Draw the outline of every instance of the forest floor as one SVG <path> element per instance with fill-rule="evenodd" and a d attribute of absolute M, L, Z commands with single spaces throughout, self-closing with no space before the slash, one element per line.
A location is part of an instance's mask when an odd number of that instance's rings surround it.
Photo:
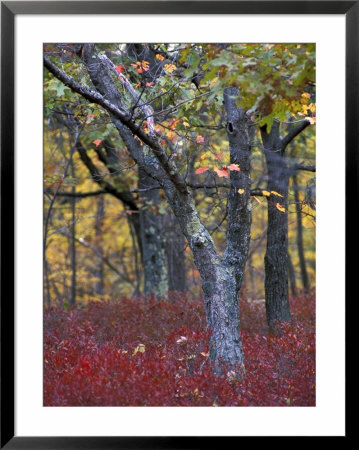
<path fill-rule="evenodd" d="M 265 319 L 264 301 L 259 300 L 241 299 L 241 328 L 246 374 L 241 382 L 234 380 L 230 372 L 223 379 L 212 374 L 208 358 L 208 337 L 206 332 L 203 302 L 193 300 L 182 294 L 172 293 L 168 301 L 159 301 L 152 298 L 122 299 L 110 302 L 98 301 L 66 310 L 59 306 L 44 309 L 44 406 L 315 406 L 315 298 L 314 293 L 291 298 L 292 322 L 283 325 L 281 336 L 268 334 Z"/>

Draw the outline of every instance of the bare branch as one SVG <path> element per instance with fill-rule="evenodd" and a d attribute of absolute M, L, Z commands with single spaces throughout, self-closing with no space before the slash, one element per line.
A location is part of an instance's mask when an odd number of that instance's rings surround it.
<path fill-rule="evenodd" d="M 45 56 L 44 59 L 44 65 L 52 74 L 72 90 L 85 98 L 91 102 L 103 107 L 108 112 L 116 119 L 126 126 L 135 135 L 145 144 L 149 146 L 169 178 L 177 189 L 183 193 L 187 192 L 187 187 L 185 182 L 173 161 L 168 156 L 166 152 L 159 142 L 151 137 L 143 130 L 130 120 L 129 114 L 113 104 L 109 101 L 101 94 L 92 90 L 88 87 L 77 82 L 71 77 L 67 75 L 61 70 Z"/>
<path fill-rule="evenodd" d="M 281 139 L 281 143 L 282 149 L 285 149 L 292 140 L 298 135 L 307 127 L 311 124 L 309 120 L 304 120 L 304 121 L 300 123 L 295 127 L 291 129 L 285 137 Z"/>
<path fill-rule="evenodd" d="M 74 198 L 85 198 L 93 196 L 96 196 L 109 193 L 109 192 L 103 189 L 104 190 L 100 190 L 89 192 L 74 192 L 76 193 L 70 192 L 59 192 L 58 191 L 57 196 L 59 196 Z M 47 193 L 54 196 L 54 192 L 47 190 L 46 194 Z"/>
<path fill-rule="evenodd" d="M 314 166 L 307 166 L 299 164 L 295 164 L 293 167 L 294 170 L 299 171 L 299 170 L 312 172 L 316 172 L 316 167 Z"/>

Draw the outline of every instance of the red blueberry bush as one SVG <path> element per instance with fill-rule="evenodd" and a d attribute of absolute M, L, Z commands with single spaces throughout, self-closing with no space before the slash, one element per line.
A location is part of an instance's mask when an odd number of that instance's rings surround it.
<path fill-rule="evenodd" d="M 281 325 L 281 333 L 274 335 L 268 334 L 265 322 L 264 303 L 241 299 L 241 332 L 245 357 L 245 376 L 241 382 L 236 381 L 229 372 L 226 377 L 217 377 L 212 373 L 208 358 L 208 341 L 202 303 L 178 294 L 173 293 L 168 301 L 159 301 L 153 298 L 128 299 L 124 298 L 117 301 L 91 303 L 85 307 L 78 306 L 67 311 L 57 306 L 44 310 L 44 406 L 315 406 L 315 302 L 313 294 L 291 298 L 292 323 Z"/>

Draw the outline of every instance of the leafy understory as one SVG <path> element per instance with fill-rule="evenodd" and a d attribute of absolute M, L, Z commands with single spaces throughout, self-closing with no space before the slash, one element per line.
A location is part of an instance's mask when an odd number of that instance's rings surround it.
<path fill-rule="evenodd" d="M 44 310 L 44 405 L 53 406 L 315 406 L 315 301 L 313 293 L 291 298 L 292 322 L 281 326 L 281 333 L 275 336 L 266 331 L 264 301 L 241 299 L 241 333 L 245 358 L 245 375 L 242 381 L 238 381 L 230 370 L 223 379 L 214 375 L 209 364 L 208 353 L 208 337 L 205 330 L 205 321 L 202 302 L 193 300 L 182 294 L 172 293 L 169 301 L 159 301 L 154 298 L 122 299 L 110 302 L 101 301 L 89 303 L 86 307 L 77 306 L 68 310 L 53 306 Z"/>

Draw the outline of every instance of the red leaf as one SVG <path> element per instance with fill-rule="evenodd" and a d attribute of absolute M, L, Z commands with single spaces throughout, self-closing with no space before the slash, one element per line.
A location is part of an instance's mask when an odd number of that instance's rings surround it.
<path fill-rule="evenodd" d="M 101 144 L 103 140 L 99 139 L 97 139 L 93 141 L 93 145 L 94 143 L 97 148 L 100 144 Z"/>
<path fill-rule="evenodd" d="M 120 65 L 119 65 L 115 67 L 116 72 L 119 74 L 125 70 L 124 66 Z"/>
<path fill-rule="evenodd" d="M 219 169 L 215 168 L 214 170 L 220 178 L 221 177 L 229 177 L 229 174 L 226 166 L 225 166 L 223 167 L 221 168 L 223 169 Z"/>
<path fill-rule="evenodd" d="M 233 171 L 240 171 L 240 168 L 238 164 L 230 164 L 227 168 L 228 170 Z"/>
<path fill-rule="evenodd" d="M 198 168 L 195 172 L 195 174 L 201 174 L 205 172 L 210 168 L 206 167 L 204 168 Z"/>
<path fill-rule="evenodd" d="M 196 142 L 199 143 L 203 143 L 205 139 L 204 138 L 204 137 L 199 135 L 199 136 L 196 137 Z"/>

